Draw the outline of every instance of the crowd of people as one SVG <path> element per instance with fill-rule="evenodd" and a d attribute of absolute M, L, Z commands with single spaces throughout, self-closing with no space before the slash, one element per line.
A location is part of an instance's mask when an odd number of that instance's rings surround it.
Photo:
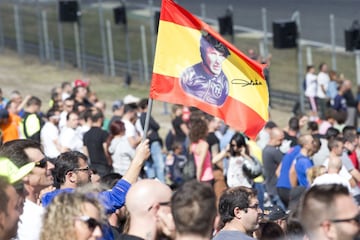
<path fill-rule="evenodd" d="M 246 135 L 231 128 L 218 119 L 195 108 L 178 105 L 172 105 L 171 126 L 165 137 L 158 132 L 163 125 L 150 115 L 148 131 L 144 132 L 148 109 L 148 100 L 129 95 L 113 102 L 111 118 L 107 118 L 106 103 L 99 100 L 86 81 L 65 82 L 52 90 L 48 111 L 42 112 L 42 101 L 36 96 L 22 97 L 19 91 L 14 91 L 8 96 L 0 94 L 0 123 L 1 135 L 0 158 L 0 239 L 41 240 L 60 239 L 144 239 L 148 240 L 163 239 L 213 239 L 217 240 L 240 239 L 352 239 L 359 237 L 360 171 L 360 133 L 357 128 L 357 116 L 351 113 L 352 106 L 357 111 L 357 104 L 350 103 L 344 96 L 351 96 L 348 81 L 328 74 L 326 64 L 321 64 L 318 76 L 313 66 L 308 67 L 305 95 L 309 97 L 310 113 L 293 115 L 288 121 L 288 125 L 283 128 L 273 121 L 268 121 L 256 139 L 249 139 Z M 330 98 L 331 84 L 325 82 L 327 77 L 337 84 Z M 314 93 L 323 92 L 323 97 Z"/>

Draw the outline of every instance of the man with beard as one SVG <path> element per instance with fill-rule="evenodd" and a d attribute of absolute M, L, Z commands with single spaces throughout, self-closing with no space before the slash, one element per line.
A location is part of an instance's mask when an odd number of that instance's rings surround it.
<path fill-rule="evenodd" d="M 62 192 L 71 192 L 78 187 L 91 182 L 91 178 L 92 172 L 88 165 L 87 157 L 82 153 L 75 151 L 62 153 L 56 160 L 55 178 L 58 189 L 48 193 L 44 194 L 41 200 L 44 207 L 51 203 L 51 202 L 54 197 Z M 134 157 L 128 170 L 125 174 L 122 179 L 119 180 L 111 190 L 100 192 L 99 197 L 101 200 L 107 213 L 112 213 L 124 205 L 125 201 L 125 197 L 132 183 L 136 181 L 142 168 L 144 163 L 149 156 L 149 141 L 147 140 L 139 144 Z"/>
<path fill-rule="evenodd" d="M 227 240 L 234 239 L 249 240 L 254 239 L 248 234 L 252 234 L 259 226 L 259 218 L 262 211 L 259 207 L 256 190 L 250 188 L 244 187 L 237 187 L 228 189 L 224 192 L 220 199 L 218 210 L 221 218 L 221 223 L 223 227 L 212 240 Z"/>
<path fill-rule="evenodd" d="M 175 227 L 172 218 L 170 204 L 172 193 L 171 189 L 165 184 L 157 180 L 151 179 L 146 179 L 144 180 L 140 180 L 131 187 L 126 197 L 126 206 L 130 216 L 129 221 L 129 229 L 126 234 L 121 234 L 120 240 L 151 240 L 164 239 L 165 236 L 175 236 Z"/>

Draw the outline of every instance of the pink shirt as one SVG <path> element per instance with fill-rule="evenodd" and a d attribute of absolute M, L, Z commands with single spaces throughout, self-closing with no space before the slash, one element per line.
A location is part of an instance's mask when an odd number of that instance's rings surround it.
<path fill-rule="evenodd" d="M 207 151 L 207 152 L 203 165 L 200 177 L 200 181 L 209 181 L 214 179 L 212 168 L 211 158 L 210 151 Z M 198 143 L 192 143 L 191 146 L 191 152 L 193 152 L 194 154 L 194 158 L 197 169 L 200 164 L 200 160 L 201 161 L 198 155 L 195 154 L 195 149 L 200 141 L 205 141 L 200 139 Z"/>

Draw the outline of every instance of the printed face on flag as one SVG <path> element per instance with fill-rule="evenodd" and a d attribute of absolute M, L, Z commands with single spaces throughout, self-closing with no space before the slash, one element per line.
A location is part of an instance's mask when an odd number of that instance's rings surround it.
<path fill-rule="evenodd" d="M 208 25 L 197 18 L 171 0 L 163 0 L 162 4 L 154 65 L 150 93 L 150 98 L 162 101 L 196 107 L 214 116 L 221 118 L 230 126 L 235 129 L 243 132 L 254 139 L 268 119 L 268 90 L 263 75 L 263 66 L 249 58 L 224 39 Z"/>

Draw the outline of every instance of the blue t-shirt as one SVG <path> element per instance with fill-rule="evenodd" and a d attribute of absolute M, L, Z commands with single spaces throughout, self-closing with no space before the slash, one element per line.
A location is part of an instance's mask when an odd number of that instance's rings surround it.
<path fill-rule="evenodd" d="M 299 153 L 301 149 L 300 145 L 296 145 L 287 152 L 284 156 L 281 163 L 281 168 L 277 183 L 277 187 L 292 189 L 291 185 L 289 175 L 290 169 L 295 158 Z"/>
<path fill-rule="evenodd" d="M 309 183 L 307 179 L 306 171 L 310 168 L 314 166 L 313 161 L 309 158 L 300 153 L 299 153 L 295 160 L 295 168 L 297 176 L 299 186 L 308 187 L 309 185 Z"/>

